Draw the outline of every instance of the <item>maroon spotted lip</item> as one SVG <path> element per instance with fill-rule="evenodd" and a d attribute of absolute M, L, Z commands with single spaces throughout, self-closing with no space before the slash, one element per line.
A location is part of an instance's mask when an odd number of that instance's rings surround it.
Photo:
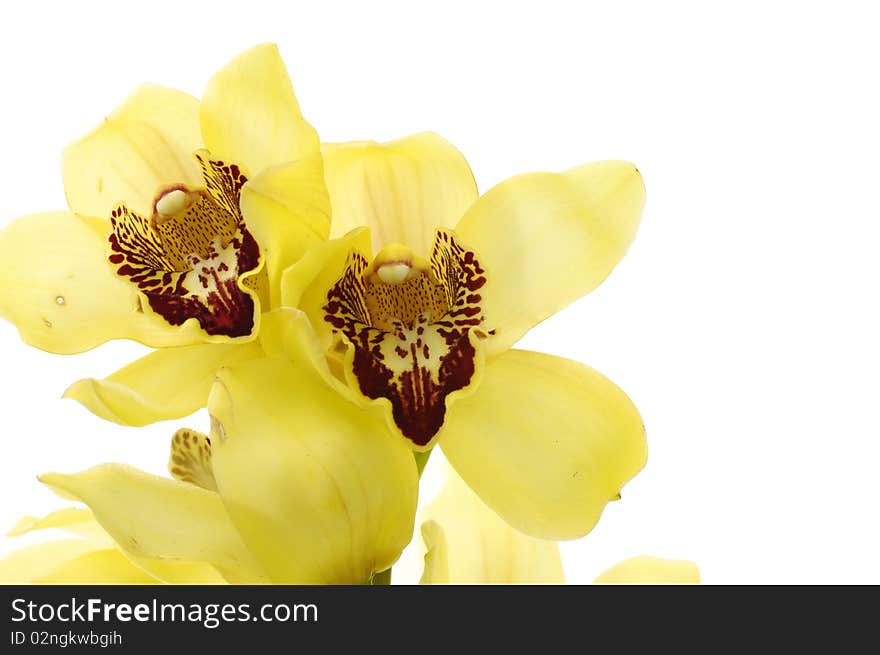
<path fill-rule="evenodd" d="M 110 263 L 116 266 L 116 273 L 134 284 L 146 298 L 151 309 L 170 325 L 179 326 L 194 317 L 207 335 L 236 338 L 250 335 L 254 327 L 256 304 L 251 294 L 242 290 L 239 285 L 240 276 L 258 268 L 260 257 L 259 246 L 244 225 L 239 206 L 240 192 L 247 179 L 236 165 L 208 159 L 197 153 L 205 184 L 205 191 L 189 192 L 191 203 L 176 216 L 160 218 L 155 209 L 152 218 L 144 217 L 121 204 L 111 212 Z M 166 190 L 187 190 L 177 185 Z"/>
<path fill-rule="evenodd" d="M 357 252 L 350 255 L 344 274 L 328 293 L 325 320 L 336 330 L 345 335 L 354 347 L 353 373 L 363 394 L 371 399 L 386 398 L 391 403 L 393 420 L 402 434 L 419 448 L 427 446 L 445 423 L 446 398 L 452 393 L 465 388 L 472 382 L 475 372 L 476 351 L 469 333 L 484 323 L 481 307 L 482 297 L 479 291 L 486 283 L 485 272 L 474 253 L 458 243 L 453 233 L 442 230 L 437 233 L 431 255 L 431 270 L 421 272 L 434 286 L 434 294 L 425 291 L 425 279 L 411 285 L 384 285 L 381 296 L 398 293 L 393 300 L 376 303 L 376 281 L 370 278 L 367 260 Z M 391 307 L 404 319 L 386 314 Z"/>

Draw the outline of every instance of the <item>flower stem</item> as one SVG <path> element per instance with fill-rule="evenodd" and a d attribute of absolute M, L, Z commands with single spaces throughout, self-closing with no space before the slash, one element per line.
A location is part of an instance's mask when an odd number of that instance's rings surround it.
<path fill-rule="evenodd" d="M 370 583 L 372 586 L 383 585 L 391 585 L 391 579 L 392 569 L 390 568 L 384 571 L 376 573 L 371 577 Z"/>
<path fill-rule="evenodd" d="M 424 452 L 413 452 L 417 465 L 419 478 L 422 474 L 430 456 L 432 450 Z"/>

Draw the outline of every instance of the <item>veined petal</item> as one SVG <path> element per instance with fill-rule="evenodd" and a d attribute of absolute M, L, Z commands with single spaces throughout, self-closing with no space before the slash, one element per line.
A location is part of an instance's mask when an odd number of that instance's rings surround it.
<path fill-rule="evenodd" d="M 233 583 L 258 583 L 266 581 L 262 569 L 244 543 L 230 520 L 218 495 L 191 484 L 153 476 L 124 465 L 106 464 L 72 475 L 49 473 L 40 476 L 40 480 L 62 496 L 78 500 L 89 506 L 98 521 L 124 551 L 136 557 L 154 558 L 162 560 L 207 562 L 215 566 L 227 580 Z"/>
<path fill-rule="evenodd" d="M 267 167 L 297 160 L 317 153 L 319 148 L 317 133 L 303 118 L 285 66 L 275 44 L 261 44 L 238 56 L 212 77 L 208 84 L 201 103 L 201 130 L 205 145 L 211 152 L 220 158 L 241 165 L 251 177 Z"/>
<path fill-rule="evenodd" d="M 220 367 L 260 356 L 262 351 L 255 341 L 242 344 L 203 344 L 156 350 L 101 380 L 85 379 L 76 382 L 65 391 L 64 397 L 78 401 L 93 413 L 106 420 L 129 426 L 143 426 L 154 422 L 186 416 L 206 406 L 208 395 Z"/>
<path fill-rule="evenodd" d="M 406 244 L 422 257 L 430 254 L 435 228 L 452 228 L 478 196 L 476 182 L 464 157 L 456 148 L 436 134 L 425 132 L 386 143 L 362 142 L 324 145 L 325 175 L 333 209 L 332 236 L 340 236 L 359 226 L 368 226 L 372 229 L 373 246 L 376 251 L 391 243 Z"/>
<path fill-rule="evenodd" d="M 637 230 L 645 200 L 644 184 L 635 165 L 618 161 L 604 161 L 575 168 L 561 174 L 535 173 L 517 176 L 499 184 L 479 199 L 463 217 L 455 229 L 461 240 L 475 250 L 488 271 L 484 307 L 488 321 L 497 328 L 499 334 L 489 342 L 490 351 L 496 353 L 507 349 L 532 327 L 598 286 L 624 255 Z"/>
<path fill-rule="evenodd" d="M 421 532 L 426 548 L 424 571 L 421 584 L 564 584 L 564 577 L 559 550 L 555 542 L 536 539 L 516 531 L 487 507 L 453 470 L 448 469 L 447 483 L 436 500 L 426 510 Z"/>
<path fill-rule="evenodd" d="M 83 352 L 112 339 L 130 338 L 155 347 L 187 344 L 202 340 L 195 325 L 188 324 L 174 329 L 159 318 L 143 311 L 136 293 L 127 283 L 113 275 L 106 257 L 106 225 L 97 219 L 80 217 L 66 212 L 56 212 L 33 215 L 17 219 L 0 232 L 0 315 L 16 325 L 24 341 L 38 348 L 60 354 Z"/>
<path fill-rule="evenodd" d="M 298 261 L 309 248 L 327 239 L 330 229 L 330 204 L 323 176 L 323 167 L 320 155 L 314 155 L 301 160 L 265 169 L 244 186 L 241 197 L 241 209 L 248 228 L 255 238 L 265 259 L 269 279 L 271 304 L 276 307 L 281 304 L 281 277 L 284 270 Z"/>
<path fill-rule="evenodd" d="M 326 313 L 324 307 L 328 301 L 328 293 L 343 275 L 351 255 L 359 255 L 367 259 L 373 259 L 370 243 L 370 230 L 366 228 L 358 228 L 341 237 L 319 244 L 307 252 L 297 263 L 290 267 L 283 273 L 281 287 L 282 306 L 299 308 L 307 315 L 319 340 L 325 348 L 330 345 L 332 334 L 331 326 L 324 319 Z"/>
<path fill-rule="evenodd" d="M 192 154 L 201 144 L 198 100 L 184 92 L 152 85 L 144 85 L 134 92 L 91 133 L 66 148 L 63 154 L 63 179 L 69 206 L 75 213 L 107 219 L 113 206 L 123 200 L 136 211 L 149 214 L 155 197 L 162 187 L 178 184 L 200 186 L 201 176 Z"/>
<path fill-rule="evenodd" d="M 666 559 L 648 556 L 638 556 L 619 562 L 601 574 L 593 583 L 598 584 L 700 584 L 700 574 L 699 569 L 695 563 L 685 560 Z"/>
<path fill-rule="evenodd" d="M 324 382 L 323 376 L 309 366 L 309 353 L 289 360 L 269 358 L 247 362 L 223 370 L 208 402 L 212 418 L 213 469 L 218 488 L 232 518 L 251 550 L 257 555 L 274 582 L 304 584 L 366 583 L 373 573 L 390 568 L 412 536 L 419 480 L 414 459 L 403 443 L 388 432 L 381 412 L 350 403 Z M 309 329 L 303 314 L 298 315 L 301 329 Z"/>
<path fill-rule="evenodd" d="M 460 399 L 451 409 L 439 442 L 450 463 L 481 499 L 517 530 L 537 537 L 557 540 L 579 538 L 592 530 L 607 502 L 615 498 L 621 489 L 645 464 L 647 453 L 644 428 L 638 412 L 626 395 L 603 375 L 577 362 L 534 352 L 511 350 L 487 362 L 481 383 L 471 396 Z"/>

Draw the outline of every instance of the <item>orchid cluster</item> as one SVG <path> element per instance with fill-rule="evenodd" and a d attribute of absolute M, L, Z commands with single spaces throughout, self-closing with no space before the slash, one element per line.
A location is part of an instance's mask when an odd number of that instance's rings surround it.
<path fill-rule="evenodd" d="M 20 521 L 10 535 L 50 528 L 65 530 L 70 537 L 20 548 L 0 563 L 2 581 L 57 583 L 387 584 L 392 566 L 415 534 L 420 474 L 436 446 L 449 462 L 447 487 L 423 515 L 424 583 L 558 583 L 564 581 L 557 542 L 590 533 L 605 507 L 647 462 L 642 418 L 626 394 L 600 373 L 573 361 L 513 347 L 530 328 L 598 286 L 624 255 L 637 230 L 645 198 L 641 175 L 631 163 L 605 160 L 559 173 L 530 173 L 507 179 L 481 196 L 463 154 L 435 133 L 421 133 L 389 142 L 323 143 L 302 114 L 277 47 L 262 44 L 237 57 L 210 79 L 201 101 L 179 90 L 141 86 L 93 131 L 63 151 L 63 178 L 69 210 L 19 217 L 0 233 L 0 314 L 16 325 L 24 342 L 52 353 L 81 353 L 114 339 L 133 339 L 155 350 L 105 378 L 76 381 L 65 393 L 99 418 L 129 427 L 180 419 L 206 407 L 212 420 L 199 431 L 183 426 L 172 436 L 168 478 L 111 462 L 74 474 L 46 473 L 39 479 L 59 495 L 82 504 Z M 696 582 L 699 574 L 692 563 L 635 557 L 606 572 L 599 582 Z"/>

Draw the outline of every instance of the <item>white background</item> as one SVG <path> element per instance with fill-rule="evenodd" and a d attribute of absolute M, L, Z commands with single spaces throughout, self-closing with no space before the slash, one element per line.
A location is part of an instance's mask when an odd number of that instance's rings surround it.
<path fill-rule="evenodd" d="M 600 289 L 534 330 L 519 345 L 581 360 L 610 376 L 636 401 L 648 428 L 650 461 L 586 539 L 562 545 L 568 581 L 587 582 L 616 560 L 640 553 L 694 559 L 708 583 L 880 583 L 878 379 L 878 126 L 877 17 L 864 5 L 845 3 L 712 3 L 434 3 L 263 3 L 250 0 L 238 3 L 16 3 L 0 24 L 3 100 L 0 104 L 0 223 L 26 213 L 65 207 L 60 174 L 60 148 L 92 127 L 141 81 L 152 81 L 200 94 L 208 77 L 235 54 L 263 40 L 279 42 L 304 112 L 325 140 L 388 139 L 431 128 L 455 143 L 468 158 L 483 192 L 509 175 L 534 170 L 561 170 L 583 162 L 616 157 L 638 163 L 649 197 L 640 233 L 629 254 Z M 170 434 L 179 425 L 207 428 L 204 415 L 138 430 L 103 423 L 60 394 L 76 378 L 108 374 L 146 349 L 120 341 L 74 358 L 52 356 L 22 345 L 12 325 L 0 325 L 1 526 L 11 527 L 22 513 L 40 513 L 65 504 L 38 484 L 33 475 L 44 470 L 75 471 L 101 461 L 123 461 L 163 473 Z M 417 580 L 417 567 L 410 557 L 397 580 Z M 1 553 L 23 542 L 3 540 Z"/>

